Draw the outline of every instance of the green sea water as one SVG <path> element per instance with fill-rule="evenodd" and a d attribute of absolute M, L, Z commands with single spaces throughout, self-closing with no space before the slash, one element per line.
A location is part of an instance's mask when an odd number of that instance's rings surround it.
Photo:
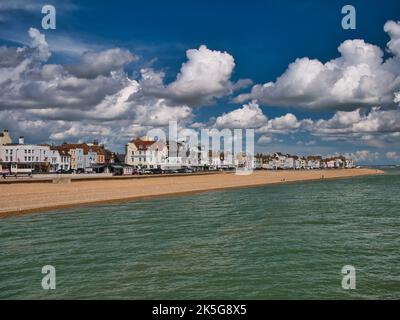
<path fill-rule="evenodd" d="M 306 182 L 206 193 L 108 205 L 97 205 L 0 219 L 0 299 L 113 299 L 349 299 L 400 299 L 400 169 L 388 169 L 384 175 L 325 181 Z M 41 270 L 44 265 L 53 265 L 56 269 L 56 289 L 47 291 L 41 288 L 42 275 Z M 356 267 L 356 290 L 343 290 L 341 269 L 345 264 Z"/>

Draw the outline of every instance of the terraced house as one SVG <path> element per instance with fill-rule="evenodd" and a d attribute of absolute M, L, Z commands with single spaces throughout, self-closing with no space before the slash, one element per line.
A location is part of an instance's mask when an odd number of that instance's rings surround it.
<path fill-rule="evenodd" d="M 70 155 L 70 169 L 75 170 L 81 170 L 90 171 L 96 166 L 101 165 L 105 165 L 110 164 L 114 162 L 113 153 L 105 148 L 104 145 L 99 145 L 97 141 L 90 144 L 84 143 L 78 143 L 74 144 L 64 143 L 60 146 L 54 147 L 61 153 Z"/>

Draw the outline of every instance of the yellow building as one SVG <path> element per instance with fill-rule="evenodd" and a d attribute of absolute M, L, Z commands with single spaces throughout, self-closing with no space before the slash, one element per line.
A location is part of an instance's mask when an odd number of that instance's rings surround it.
<path fill-rule="evenodd" d="M 11 138 L 7 129 L 4 129 L 2 133 L 0 133 L 0 145 L 2 145 L 11 144 L 12 142 Z"/>

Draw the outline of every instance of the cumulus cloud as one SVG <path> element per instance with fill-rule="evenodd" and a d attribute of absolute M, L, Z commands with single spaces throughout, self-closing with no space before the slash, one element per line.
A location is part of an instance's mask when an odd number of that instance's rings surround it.
<path fill-rule="evenodd" d="M 114 94 L 127 85 L 127 78 L 125 74 L 117 70 L 108 76 L 99 76 L 93 79 L 80 78 L 69 73 L 63 66 L 46 63 L 51 54 L 45 38 L 38 30 L 32 28 L 28 31 L 32 41 L 30 47 L 14 48 L 2 47 L 0 54 L 2 61 L 0 65 L 0 109 L 52 109 L 56 108 L 65 109 L 88 109 L 101 102 L 106 95 Z M 4 55 L 10 57 L 4 59 Z"/>
<path fill-rule="evenodd" d="M 258 139 L 257 142 L 258 144 L 265 145 L 271 143 L 273 140 L 274 139 L 270 136 L 265 135 L 261 135 Z"/>
<path fill-rule="evenodd" d="M 71 74 L 79 77 L 88 78 L 94 78 L 100 75 L 107 76 L 113 71 L 122 69 L 126 65 L 131 62 L 137 60 L 138 58 L 128 50 L 117 48 L 105 50 L 101 52 L 88 52 L 84 53 L 79 64 L 74 65 L 67 67 Z"/>
<path fill-rule="evenodd" d="M 220 128 L 254 128 L 262 126 L 263 124 L 267 122 L 267 117 L 263 113 L 258 104 L 251 102 L 251 103 L 243 105 L 243 107 L 217 117 L 216 122 L 216 126 Z"/>
<path fill-rule="evenodd" d="M 149 96 L 165 99 L 174 104 L 184 104 L 192 107 L 208 105 L 214 103 L 216 99 L 230 95 L 235 91 L 245 88 L 252 84 L 251 79 L 240 79 L 235 83 L 230 80 L 235 66 L 234 58 L 228 53 L 209 49 L 205 45 L 201 45 L 198 49 L 190 49 L 186 51 L 187 60 L 182 66 L 175 80 L 168 84 L 164 83 L 165 73 L 148 68 L 141 71 L 142 78 L 140 82 L 142 87 L 142 95 Z"/>
<path fill-rule="evenodd" d="M 331 118 L 327 120 L 322 119 L 315 122 L 313 127 L 315 133 L 329 135 L 338 134 L 380 134 L 400 132 L 400 109 L 392 110 L 383 110 L 377 107 L 368 112 L 364 113 L 359 109 L 349 112 L 339 111 Z"/>
<path fill-rule="evenodd" d="M 209 100 L 215 97 L 220 97 L 230 93 L 232 86 L 230 79 L 232 73 L 235 66 L 234 59 L 231 55 L 226 52 L 222 52 L 208 49 L 204 44 L 197 49 L 191 49 L 186 52 L 188 61 L 182 65 L 180 72 L 174 82 L 168 85 L 167 90 L 178 98 L 193 100 L 193 103 L 205 103 Z"/>
<path fill-rule="evenodd" d="M 195 128 L 255 128 L 258 136 L 258 144 L 263 145 L 278 141 L 276 135 L 309 134 L 304 139 L 303 147 L 317 144 L 315 140 L 347 141 L 380 147 L 385 143 L 400 143 L 400 110 L 386 107 L 400 103 L 398 40 L 398 23 L 392 22 L 384 25 L 391 38 L 387 49 L 395 56 L 384 61 L 382 50 L 361 40 L 348 40 L 339 47 L 340 57 L 324 64 L 319 61 L 306 58 L 296 60 L 276 82 L 253 87 L 251 94 L 240 96 L 240 99 L 254 98 L 258 99 L 204 122 L 193 122 L 197 107 L 211 104 L 217 99 L 225 97 L 252 84 L 251 80 L 243 78 L 234 83 L 231 78 L 236 63 L 230 53 L 208 49 L 205 45 L 187 51 L 187 57 L 175 79 L 167 84 L 165 72 L 144 67 L 136 79 L 130 79 L 124 67 L 138 59 L 134 53 L 120 48 L 86 52 L 75 65 L 65 65 L 49 63 L 51 52 L 45 36 L 32 27 L 29 31 L 31 44 L 20 48 L 0 46 L 0 126 L 10 128 L 17 134 L 23 134 L 40 142 L 71 140 L 88 140 L 96 138 L 118 148 L 133 136 L 144 134 L 150 128 L 167 126 L 170 120 L 180 121 L 180 126 Z M 335 112 L 331 118 L 318 120 L 304 119 L 293 113 L 288 113 L 272 118 L 263 113 L 258 101 L 284 105 L 298 105 L 311 108 L 327 107 L 349 109 Z M 355 156 L 363 157 L 363 150 Z M 254 96 L 258 87 L 261 91 Z"/>
<path fill-rule="evenodd" d="M 290 113 L 270 119 L 263 112 L 259 105 L 254 100 L 252 102 L 230 112 L 224 114 L 216 118 L 215 122 L 215 126 L 219 128 L 255 128 L 257 133 L 280 134 L 284 134 L 293 133 L 302 130 L 311 130 L 313 123 L 313 121 L 309 119 L 305 119 L 299 120 L 294 114 Z"/>
<path fill-rule="evenodd" d="M 400 22 L 389 21 L 385 23 L 384 27 L 384 31 L 388 33 L 391 39 L 388 43 L 387 47 L 389 51 L 393 54 L 397 56 L 400 56 Z"/>
<path fill-rule="evenodd" d="M 337 58 L 324 63 L 316 59 L 311 59 L 307 57 L 296 59 L 281 76 L 277 78 L 275 82 L 254 85 L 250 93 L 240 95 L 234 100 L 240 103 L 249 99 L 256 99 L 263 105 L 299 107 L 312 110 L 317 109 L 352 110 L 362 107 L 370 107 L 379 105 L 386 106 L 393 106 L 393 94 L 400 89 L 400 39 L 399 35 L 400 23 L 390 21 L 385 24 L 385 30 L 389 35 L 391 39 L 388 44 L 388 50 L 394 56 L 383 60 L 383 51 L 378 47 L 360 39 L 344 41 L 337 49 L 341 55 Z"/>
<path fill-rule="evenodd" d="M 387 152 L 386 155 L 387 159 L 392 160 L 399 161 L 400 159 L 400 154 L 396 153 L 398 152 L 391 151 L 389 152 Z"/>
<path fill-rule="evenodd" d="M 344 153 L 345 157 L 355 160 L 357 162 L 375 162 L 380 158 L 378 152 L 374 152 L 367 150 L 361 150 L 351 153 Z"/>
<path fill-rule="evenodd" d="M 16 132 L 32 137 L 37 141 L 57 141 L 79 137 L 89 139 L 96 136 L 110 142 L 114 139 L 119 139 L 128 132 L 144 132 L 153 126 L 166 126 L 170 120 L 186 122 L 193 118 L 192 109 L 184 103 L 179 104 L 163 97 L 143 94 L 145 85 L 153 85 L 158 73 L 149 74 L 143 71 L 141 78 L 137 80 L 130 79 L 124 69 L 126 65 L 136 60 L 136 55 L 127 50 L 118 48 L 95 52 L 84 53 L 77 65 L 63 65 L 48 63 L 51 52 L 45 36 L 36 29 L 31 28 L 28 33 L 31 39 L 31 45 L 19 48 L 0 46 L 0 125 L 11 129 Z M 205 95 L 215 94 L 209 90 Z M 28 124 L 22 127 L 22 123 Z"/>
<path fill-rule="evenodd" d="M 38 30 L 34 28 L 30 28 L 28 32 L 31 39 L 31 48 L 36 49 L 37 49 L 38 56 L 41 60 L 46 61 L 51 55 L 48 44 L 47 43 L 44 34 L 41 34 Z"/>
<path fill-rule="evenodd" d="M 313 124 L 312 120 L 308 119 L 298 120 L 296 116 L 290 112 L 286 114 L 267 121 L 264 126 L 260 127 L 257 131 L 259 133 L 268 133 L 285 134 L 297 132 L 301 130 L 305 130 Z"/>

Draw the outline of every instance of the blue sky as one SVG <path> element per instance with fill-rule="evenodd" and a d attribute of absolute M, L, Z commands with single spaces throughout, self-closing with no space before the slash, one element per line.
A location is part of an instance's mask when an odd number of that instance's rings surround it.
<path fill-rule="evenodd" d="M 19 95 L 29 92 L 29 102 L 21 97 L 23 107 L 14 106 L 12 102 L 0 104 L 0 125 L 5 126 L 15 121 L 15 126 L 9 128 L 14 137 L 23 134 L 35 142 L 53 142 L 98 138 L 120 150 L 128 136 L 161 124 L 158 108 L 152 107 L 163 99 L 168 102 L 162 113 L 177 113 L 184 126 L 190 127 L 195 123 L 201 126 L 231 125 L 244 118 L 240 126 L 257 128 L 257 150 L 267 152 L 280 151 L 304 154 L 315 153 L 325 155 L 337 153 L 351 153 L 362 163 L 398 163 L 400 159 L 399 129 L 394 123 L 385 128 L 384 120 L 398 117 L 398 107 L 393 100 L 396 92 L 400 92 L 400 83 L 397 52 L 396 21 L 400 20 L 400 1 L 234 1 L 52 1 L 57 11 L 57 30 L 42 30 L 41 25 L 41 7 L 48 2 L 36 1 L 5 1 L 0 6 L 0 45 L 7 48 L 30 47 L 33 37 L 27 31 L 33 27 L 43 35 L 51 55 L 29 69 L 30 75 L 45 65 L 60 65 L 71 77 L 77 81 L 72 66 L 86 70 L 81 57 L 89 52 L 121 55 L 120 51 L 106 52 L 115 48 L 128 51 L 132 55 L 122 66 L 118 66 L 128 78 L 139 82 L 140 97 L 130 98 L 131 108 L 136 108 L 137 104 L 150 105 L 158 120 L 137 111 L 124 115 L 119 113 L 112 119 L 92 117 L 89 104 L 95 109 L 102 100 L 97 97 L 86 97 L 80 102 L 87 105 L 81 107 L 32 94 L 29 84 L 38 80 L 25 76 L 24 89 Z M 202 97 L 182 95 L 182 83 L 174 84 L 188 58 L 185 52 L 190 49 L 198 50 L 202 44 L 208 48 L 203 54 L 222 53 L 216 59 L 225 59 L 224 52 L 233 58 L 234 64 L 227 79 L 221 80 L 227 88 L 213 89 Z M 287 73 L 288 66 L 299 58 L 307 57 L 310 61 L 303 62 L 316 73 L 315 60 L 323 64 L 341 57 L 343 52 L 349 52 L 343 62 L 338 62 L 340 71 L 315 78 L 317 83 L 328 82 L 319 89 L 322 95 L 333 84 L 347 83 L 346 72 L 365 63 L 372 71 L 367 75 L 377 80 L 394 84 L 389 93 L 365 80 L 369 88 L 358 78 L 357 96 L 349 97 L 345 88 L 320 104 L 309 87 L 303 88 L 305 73 L 299 63 L 299 74 L 287 74 L 287 80 L 281 86 L 275 80 Z M 79 74 L 80 84 L 107 86 L 102 82 L 110 81 L 109 86 L 95 91 L 97 95 L 111 96 L 122 90 L 127 81 L 120 76 L 118 84 L 106 79 L 94 81 L 93 76 Z M 341 26 L 341 7 L 351 3 L 356 9 L 356 30 L 344 30 Z M 373 50 L 371 46 L 378 46 L 384 55 L 383 62 L 392 58 L 396 63 L 379 66 L 374 65 L 377 58 L 361 57 L 352 49 Z M 274 81 L 276 89 L 255 92 L 253 86 L 261 85 Z M 143 84 L 143 69 L 154 71 L 151 82 Z M 347 40 L 362 39 L 364 43 L 349 43 L 340 54 L 337 48 Z M 247 79 L 247 86 L 231 89 L 241 79 Z M 380 80 L 382 70 L 390 69 L 391 75 Z M 393 21 L 389 31 L 384 32 L 384 24 Z M 162 83 L 152 87 L 162 72 Z M 43 82 L 35 83 L 34 88 L 43 88 Z M 52 90 L 43 89 L 43 94 L 52 95 Z M 371 129 L 371 123 L 378 123 L 378 127 Z M 248 119 L 242 116 L 243 111 L 250 115 Z M 388 44 L 392 32 L 392 49 Z M 42 106 L 33 106 L 39 100 Z M 69 97 L 75 93 L 69 90 Z M 83 111 L 80 116 L 76 109 Z"/>

